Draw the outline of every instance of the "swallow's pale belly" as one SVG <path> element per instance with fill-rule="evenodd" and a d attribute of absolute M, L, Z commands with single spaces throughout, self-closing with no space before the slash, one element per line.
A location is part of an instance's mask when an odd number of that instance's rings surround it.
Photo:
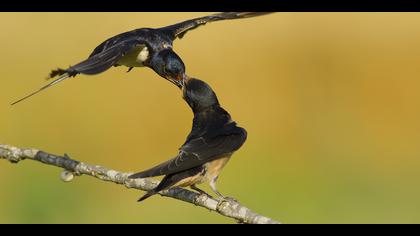
<path fill-rule="evenodd" d="M 149 51 L 147 47 L 144 45 L 139 45 L 124 55 L 117 63 L 117 64 L 129 67 L 142 67 L 144 66 L 144 62 L 148 59 L 149 55 Z"/>
<path fill-rule="evenodd" d="M 196 175 L 186 178 L 177 183 L 175 186 L 185 187 L 197 184 L 201 184 L 205 182 L 209 182 L 218 177 L 220 173 L 223 168 L 227 163 L 231 157 L 231 153 L 225 157 L 223 157 L 207 163 L 203 165 L 204 169 L 204 170 Z"/>

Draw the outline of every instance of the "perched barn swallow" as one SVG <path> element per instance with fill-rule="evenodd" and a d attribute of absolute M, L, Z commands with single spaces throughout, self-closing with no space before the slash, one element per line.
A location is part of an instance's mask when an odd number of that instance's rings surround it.
<path fill-rule="evenodd" d="M 68 78 L 81 74 L 92 75 L 101 73 L 107 70 L 113 66 L 125 66 L 129 68 L 128 71 L 135 67 L 149 67 L 162 77 L 181 88 L 185 77 L 185 66 L 182 60 L 173 50 L 173 41 L 177 38 L 182 38 L 188 31 L 196 28 L 209 22 L 223 20 L 245 18 L 268 14 L 264 12 L 226 12 L 189 20 L 176 24 L 160 28 L 141 28 L 119 34 L 108 39 L 95 48 L 87 59 L 77 64 L 66 69 L 56 69 L 51 72 L 48 79 L 59 77 L 45 86 L 12 104 L 13 105 L 22 101 Z"/>
<path fill-rule="evenodd" d="M 238 150 L 244 143 L 247 137 L 247 133 L 245 129 L 238 127 L 231 117 L 229 113 L 220 106 L 216 95 L 209 85 L 202 81 L 197 79 L 187 79 L 183 91 L 183 97 L 191 108 L 194 114 L 192 129 L 185 142 L 179 150 L 178 155 L 174 158 L 148 170 L 131 175 L 130 179 L 152 177 L 166 175 L 157 187 L 149 192 L 139 199 L 139 202 L 163 190 L 178 186 L 183 187 L 189 186 L 198 192 L 208 194 L 195 186 L 208 181 L 211 188 L 220 198 L 224 199 L 223 195 L 218 192 L 216 188 L 216 182 L 221 171 L 228 161 L 234 152 Z"/>

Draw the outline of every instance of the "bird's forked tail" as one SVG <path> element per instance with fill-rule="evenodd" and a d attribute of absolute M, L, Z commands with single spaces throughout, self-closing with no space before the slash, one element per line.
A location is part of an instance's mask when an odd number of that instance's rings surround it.
<path fill-rule="evenodd" d="M 59 68 L 58 70 L 56 70 L 52 71 L 47 79 L 50 79 L 58 75 L 59 75 L 59 77 L 53 81 L 46 85 L 42 87 L 36 91 L 26 96 L 11 104 L 12 105 L 14 105 L 23 101 L 33 96 L 46 89 L 63 81 L 68 78 L 73 77 L 68 73 L 63 70 L 62 72 Z"/>

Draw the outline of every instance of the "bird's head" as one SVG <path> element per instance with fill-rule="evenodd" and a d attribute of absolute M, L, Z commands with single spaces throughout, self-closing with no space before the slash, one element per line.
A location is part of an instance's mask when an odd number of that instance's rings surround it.
<path fill-rule="evenodd" d="M 183 97 L 192 109 L 194 112 L 198 112 L 215 105 L 219 105 L 219 102 L 215 93 L 212 89 L 208 84 L 201 80 L 192 78 L 188 78 L 185 82 L 183 89 Z"/>
<path fill-rule="evenodd" d="M 180 88 L 184 87 L 184 82 L 186 78 L 185 70 L 185 66 L 183 62 L 179 56 L 171 49 L 165 49 L 158 52 L 151 58 L 150 63 L 151 68 L 157 73 L 161 76 L 166 79 Z"/>

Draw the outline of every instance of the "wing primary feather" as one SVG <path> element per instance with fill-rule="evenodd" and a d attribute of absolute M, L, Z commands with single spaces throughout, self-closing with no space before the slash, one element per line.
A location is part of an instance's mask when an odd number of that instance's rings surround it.
<path fill-rule="evenodd" d="M 188 20 L 172 25 L 161 28 L 161 30 L 166 31 L 173 39 L 178 38 L 182 39 L 187 32 L 191 30 L 195 29 L 200 26 L 204 25 L 210 22 L 218 21 L 223 20 L 237 19 L 254 17 L 269 14 L 274 12 L 221 12 L 223 13 L 218 13 L 211 15 L 206 16 Z"/>

